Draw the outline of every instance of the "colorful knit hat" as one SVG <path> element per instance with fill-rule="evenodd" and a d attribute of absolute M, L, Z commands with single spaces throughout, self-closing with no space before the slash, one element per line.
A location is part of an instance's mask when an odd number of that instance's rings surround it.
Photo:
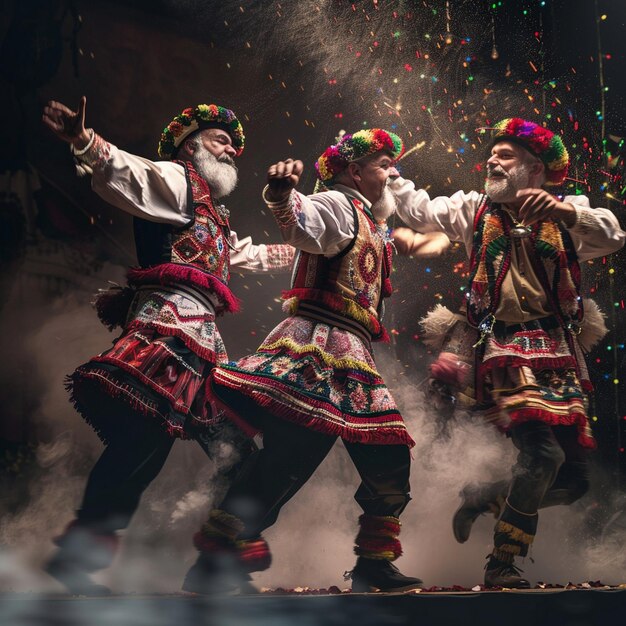
<path fill-rule="evenodd" d="M 161 158 L 168 159 L 173 158 L 184 139 L 192 133 L 207 128 L 220 128 L 226 131 L 230 136 L 238 157 L 243 151 L 245 138 L 241 124 L 233 112 L 229 109 L 213 104 L 201 104 L 193 108 L 186 108 L 169 123 L 163 130 L 158 146 L 158 153 Z"/>
<path fill-rule="evenodd" d="M 508 118 L 500 121 L 493 128 L 493 135 L 492 146 L 501 141 L 509 141 L 519 144 L 541 160 L 545 164 L 546 178 L 546 185 L 558 185 L 563 182 L 567 174 L 569 163 L 569 155 L 560 137 L 551 131 L 535 123 L 519 118 Z"/>
<path fill-rule="evenodd" d="M 384 130 L 376 129 L 364 129 L 351 134 L 346 134 L 335 144 L 326 149 L 315 164 L 317 175 L 321 182 L 325 184 L 332 183 L 334 177 L 341 172 L 352 162 L 382 150 L 388 150 L 396 161 L 404 151 L 403 141 L 395 134 Z"/>

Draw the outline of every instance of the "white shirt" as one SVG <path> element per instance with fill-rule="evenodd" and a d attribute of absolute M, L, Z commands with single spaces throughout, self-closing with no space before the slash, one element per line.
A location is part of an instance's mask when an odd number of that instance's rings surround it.
<path fill-rule="evenodd" d="M 371 203 L 359 192 L 345 185 L 335 184 L 331 190 L 306 196 L 294 190 L 289 199 L 290 212 L 282 219 L 280 215 L 275 215 L 285 241 L 295 247 L 309 253 L 332 257 L 338 254 L 351 243 L 355 235 L 355 226 L 352 206 L 346 196 L 359 200 L 367 208 L 371 208 Z"/>
<path fill-rule="evenodd" d="M 465 192 L 459 191 L 448 197 L 442 196 L 431 199 L 425 190 L 416 188 L 412 182 L 399 177 L 390 183 L 390 189 L 398 197 L 399 203 L 397 214 L 408 226 L 421 232 L 443 231 L 452 241 L 464 242 L 468 257 L 471 253 L 473 237 L 473 221 L 475 213 L 487 197 L 475 191 Z M 621 229 L 618 221 L 610 210 L 603 208 L 590 208 L 589 199 L 585 196 L 565 196 L 562 201 L 572 204 L 576 211 L 576 222 L 568 230 L 580 261 L 586 260 L 610 254 L 620 249 L 626 241 L 626 233 Z"/>
<path fill-rule="evenodd" d="M 134 216 L 151 221 L 179 226 L 187 224 L 193 216 L 188 212 L 188 186 L 183 165 L 168 161 L 154 161 L 123 151 L 94 134 L 94 139 L 88 146 L 87 150 L 74 152 L 78 159 L 87 165 L 92 172 L 92 189 L 106 202 Z M 281 245 L 282 253 L 273 246 L 268 257 L 268 246 L 264 244 L 254 245 L 250 236 L 240 240 L 235 231 L 230 231 L 230 267 L 238 271 L 257 272 L 270 272 L 289 271 L 294 251 L 287 250 L 287 246 Z"/>

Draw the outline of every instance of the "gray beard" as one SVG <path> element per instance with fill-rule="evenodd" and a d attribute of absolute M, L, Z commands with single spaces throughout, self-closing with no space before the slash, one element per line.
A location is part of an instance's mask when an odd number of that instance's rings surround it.
<path fill-rule="evenodd" d="M 238 180 L 238 171 L 231 157 L 227 155 L 218 158 L 201 145 L 196 150 L 191 159 L 195 169 L 205 180 L 208 184 L 215 199 L 219 199 L 228 196 L 236 187 Z"/>
<path fill-rule="evenodd" d="M 387 186 L 385 186 L 380 199 L 371 206 L 371 210 L 372 214 L 377 221 L 385 221 L 396 212 L 398 201 L 396 197 Z"/>
<path fill-rule="evenodd" d="M 506 203 L 515 201 L 517 191 L 528 187 L 530 183 L 530 166 L 524 163 L 521 163 L 509 171 L 504 179 L 493 179 L 487 178 L 485 185 L 485 191 L 492 201 L 500 203 Z"/>

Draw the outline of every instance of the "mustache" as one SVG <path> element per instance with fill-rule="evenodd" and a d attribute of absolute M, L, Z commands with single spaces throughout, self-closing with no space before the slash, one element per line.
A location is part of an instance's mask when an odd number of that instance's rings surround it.
<path fill-rule="evenodd" d="M 223 163 L 225 163 L 231 166 L 237 170 L 235 163 L 233 158 L 226 154 L 224 154 L 219 157 L 217 157 L 218 162 Z"/>
<path fill-rule="evenodd" d="M 500 166 L 487 165 L 487 175 L 489 176 L 493 176 L 494 174 L 503 176 L 508 178 L 509 176 L 505 170 Z"/>

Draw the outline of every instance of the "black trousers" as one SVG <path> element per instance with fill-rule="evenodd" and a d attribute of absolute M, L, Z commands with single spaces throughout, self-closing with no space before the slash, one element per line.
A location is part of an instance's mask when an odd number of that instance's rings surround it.
<path fill-rule="evenodd" d="M 589 476 L 587 452 L 577 441 L 577 429 L 573 426 L 551 426 L 541 421 L 532 421 L 513 427 L 510 431 L 511 439 L 519 451 L 516 463 L 513 468 L 513 475 L 508 494 L 508 500 L 512 507 L 526 514 L 534 514 L 540 508 L 562 504 L 571 504 L 585 494 L 589 487 Z"/>
<path fill-rule="evenodd" d="M 139 505 L 141 496 L 161 470 L 175 441 L 157 421 L 137 414 L 135 420 L 129 420 L 127 429 L 111 439 L 89 475 L 81 505 L 76 514 L 80 525 L 88 526 L 97 532 L 109 533 L 126 528 Z M 230 423 L 226 422 L 213 430 L 195 434 L 194 438 L 210 459 L 212 455 L 211 444 L 218 440 L 231 442 L 237 449 L 241 459 L 225 473 L 232 478 L 236 474 L 242 463 L 257 448 Z"/>
<path fill-rule="evenodd" d="M 230 488 L 220 508 L 240 518 L 246 526 L 241 538 L 255 537 L 275 522 L 283 505 L 289 501 L 308 480 L 327 455 L 335 442 L 336 437 L 323 434 L 262 412 L 257 407 L 256 412 L 263 426 L 263 448 L 248 461 Z M 361 478 L 361 483 L 355 494 L 355 499 L 366 514 L 377 516 L 399 516 L 410 500 L 409 489 L 410 456 L 408 447 L 404 445 L 377 445 L 343 442 Z"/>

